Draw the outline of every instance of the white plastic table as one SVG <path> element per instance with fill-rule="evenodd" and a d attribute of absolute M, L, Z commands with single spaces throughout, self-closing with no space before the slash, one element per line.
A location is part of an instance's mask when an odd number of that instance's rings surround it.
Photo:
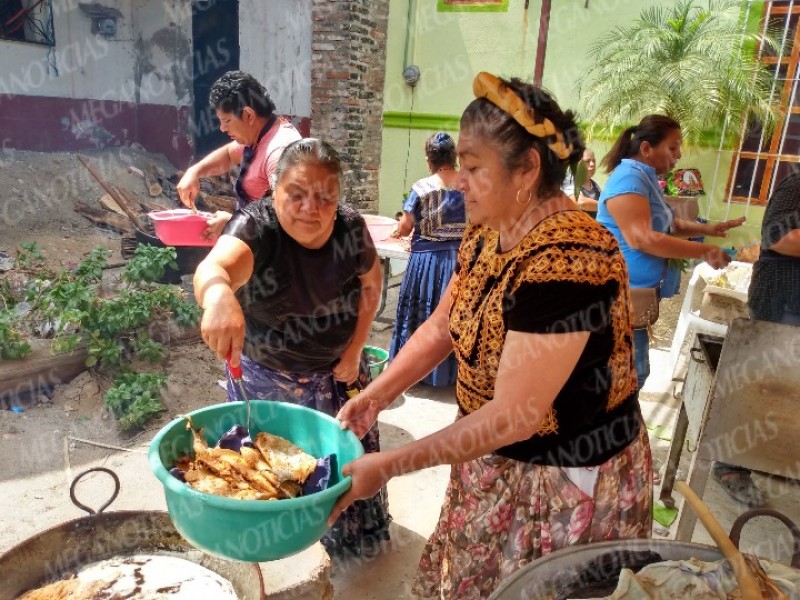
<path fill-rule="evenodd" d="M 407 261 L 410 255 L 410 251 L 406 249 L 407 243 L 400 239 L 396 238 L 389 238 L 374 243 L 380 260 L 383 273 L 383 282 L 380 303 L 374 320 L 381 323 L 390 324 L 394 324 L 394 318 L 384 317 L 382 314 L 385 308 L 388 291 L 389 287 L 397 287 L 399 283 L 390 286 L 389 281 L 391 274 L 391 260 L 402 260 Z"/>

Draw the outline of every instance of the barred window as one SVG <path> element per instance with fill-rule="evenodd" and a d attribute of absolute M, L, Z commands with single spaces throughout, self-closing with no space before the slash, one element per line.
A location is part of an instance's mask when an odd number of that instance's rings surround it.
<path fill-rule="evenodd" d="M 52 0 L 0 0 L 0 40 L 5 40 L 33 43 L 53 47 L 55 43 L 53 21 Z"/>
<path fill-rule="evenodd" d="M 727 188 L 728 201 L 759 205 L 765 205 L 778 183 L 800 167 L 800 94 L 797 89 L 798 85 L 800 46 L 800 3 L 793 0 L 772 0 L 764 3 L 761 26 L 779 32 L 783 48 L 779 54 L 763 48 L 759 54 L 761 60 L 773 73 L 772 93 L 774 97 L 781 97 L 782 116 L 777 121 L 773 132 L 766 132 L 752 117 L 742 135 L 733 158 Z"/>

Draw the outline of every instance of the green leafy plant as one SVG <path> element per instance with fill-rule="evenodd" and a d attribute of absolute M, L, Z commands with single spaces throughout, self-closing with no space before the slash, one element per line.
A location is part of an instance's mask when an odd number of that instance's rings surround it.
<path fill-rule="evenodd" d="M 155 281 L 163 276 L 166 266 L 177 268 L 175 249 L 139 245 L 127 264 L 116 287 L 101 280 L 110 252 L 103 248 L 95 248 L 76 268 L 53 271 L 39 267 L 30 281 L 24 298 L 32 308 L 22 317 L 9 310 L 0 311 L 0 359 L 19 358 L 31 350 L 21 333 L 25 328 L 47 330 L 53 337 L 51 349 L 56 352 L 72 351 L 85 342 L 88 354 L 87 367 L 123 373 L 108 392 L 106 400 L 123 428 L 139 427 L 160 410 L 160 390 L 165 380 L 164 374 L 138 374 L 130 371 L 135 359 L 159 364 L 167 355 L 167 348 L 149 335 L 152 324 L 171 316 L 180 326 L 196 325 L 201 311 L 196 305 L 185 301 L 181 290 L 175 286 L 159 284 Z M 17 262 L 29 269 L 41 260 L 41 255 L 33 242 L 24 245 Z M 6 286 L 1 288 L 6 306 L 12 306 L 18 301 Z M 139 400 L 133 397 L 141 392 Z"/>
<path fill-rule="evenodd" d="M 9 310 L 14 308 L 17 304 L 17 300 L 11 286 L 7 280 L 4 279 L 0 281 L 0 310 Z"/>
<path fill-rule="evenodd" d="M 14 262 L 14 266 L 16 269 L 23 270 L 35 269 L 42 264 L 44 258 L 38 245 L 36 242 L 26 242 L 20 244 L 21 250 L 18 251 L 18 255 Z"/>
<path fill-rule="evenodd" d="M 684 259 L 672 258 L 668 260 L 668 268 L 671 269 L 677 270 L 681 272 L 686 272 L 689 268 L 691 263 L 689 259 Z"/>
<path fill-rule="evenodd" d="M 122 279 L 132 283 L 141 282 L 153 282 L 164 276 L 166 266 L 178 270 L 176 249 L 172 247 L 161 248 L 145 244 L 141 244 L 136 247 L 134 258 L 127 265 Z"/>
<path fill-rule="evenodd" d="M 14 324 L 14 319 L 15 315 L 10 311 L 0 311 L 0 360 L 16 359 L 22 358 L 31 352 L 31 347 Z"/>
<path fill-rule="evenodd" d="M 755 58 L 755 49 L 761 46 L 776 52 L 781 47 L 777 37 L 771 31 L 764 35 L 752 31 L 744 22 L 740 0 L 681 0 L 670 5 L 646 8 L 631 26 L 613 30 L 593 44 L 589 53 L 592 61 L 579 85 L 585 115 L 589 115 L 594 128 L 606 130 L 636 122 L 646 114 L 657 113 L 672 117 L 681 123 L 684 138 L 690 145 L 699 142 L 702 132 L 721 128 L 726 118 L 736 131 L 749 114 L 754 116 L 768 129 L 773 126 L 778 115 L 779 98 L 770 95 L 772 76 L 768 68 Z"/>
<path fill-rule="evenodd" d="M 580 195 L 581 188 L 582 188 L 589 178 L 588 172 L 588 168 L 585 162 L 582 159 L 568 166 L 573 178 L 574 190 L 573 194 L 576 201 L 577 201 Z"/>
<path fill-rule="evenodd" d="M 132 373 L 128 372 L 120 374 L 114 381 L 114 386 L 107 391 L 104 397 L 105 404 L 118 419 L 120 427 L 124 430 L 141 428 L 154 416 L 164 409 L 161 399 L 161 388 L 166 385 L 166 375 L 158 373 Z"/>

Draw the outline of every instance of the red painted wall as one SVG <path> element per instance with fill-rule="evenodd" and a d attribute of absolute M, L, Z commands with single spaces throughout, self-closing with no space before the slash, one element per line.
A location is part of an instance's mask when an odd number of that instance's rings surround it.
<path fill-rule="evenodd" d="M 5 147 L 39 151 L 62 151 L 125 145 L 137 142 L 150 152 L 162 153 L 174 164 L 179 167 L 187 165 L 191 157 L 192 149 L 188 129 L 189 107 L 173 107 L 162 105 L 135 104 L 128 102 L 15 95 L 0 96 L 0 135 Z"/>
<path fill-rule="evenodd" d="M 193 161 L 193 142 L 189 128 L 190 107 L 174 107 L 165 105 L 137 104 L 127 102 L 14 95 L 0 95 L 0 147 L 39 151 L 64 151 L 125 145 L 137 142 L 148 151 L 163 154 L 179 169 L 185 168 Z M 310 134 L 310 118 L 288 116 L 305 137 Z"/>

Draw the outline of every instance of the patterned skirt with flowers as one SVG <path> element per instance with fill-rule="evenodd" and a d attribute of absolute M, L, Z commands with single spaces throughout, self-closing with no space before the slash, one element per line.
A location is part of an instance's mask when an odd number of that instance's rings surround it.
<path fill-rule="evenodd" d="M 646 428 L 642 423 L 638 437 L 624 450 L 598 467 L 593 496 L 589 496 L 576 485 L 563 468 L 532 464 L 501 457 L 493 454 L 453 467 L 438 525 L 423 552 L 413 590 L 418 597 L 457 600 L 485 599 L 496 589 L 501 581 L 533 560 L 564 547 L 596 541 L 650 537 L 652 522 L 652 461 Z"/>

